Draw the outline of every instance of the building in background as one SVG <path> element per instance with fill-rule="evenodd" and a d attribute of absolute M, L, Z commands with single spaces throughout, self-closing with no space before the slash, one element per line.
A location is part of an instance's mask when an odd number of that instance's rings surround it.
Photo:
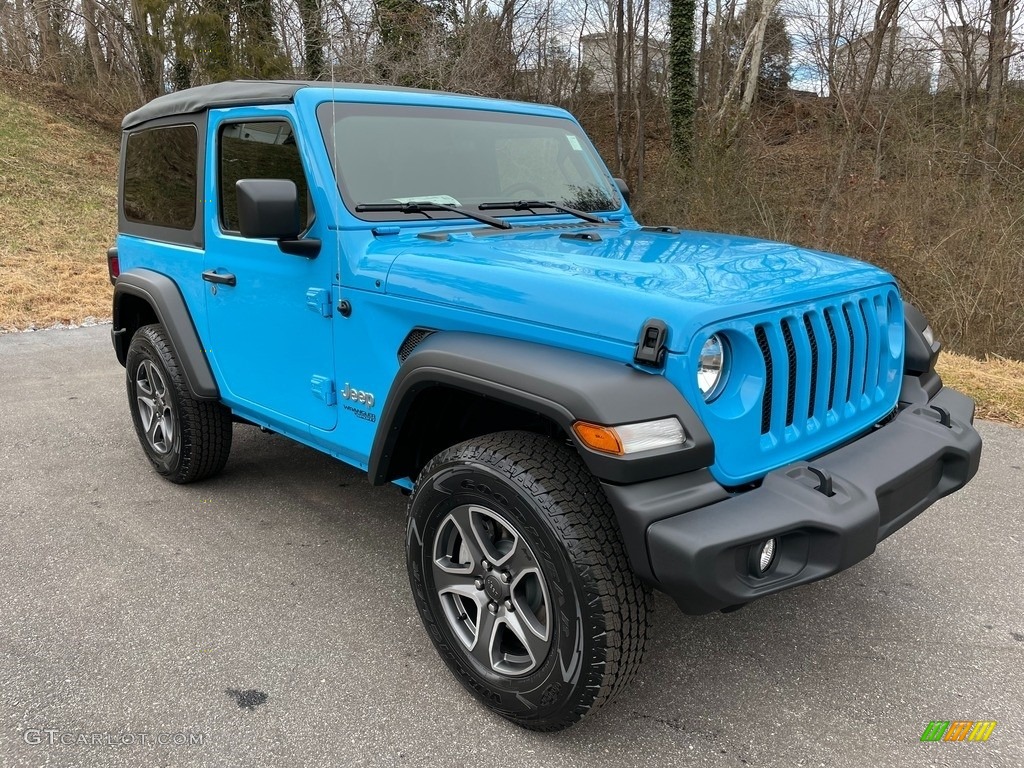
<path fill-rule="evenodd" d="M 939 52 L 938 91 L 969 92 L 977 92 L 985 87 L 988 79 L 988 63 L 990 43 L 987 31 L 970 25 L 947 26 L 943 31 L 941 48 Z M 1008 37 L 1006 49 L 1007 55 L 1003 63 L 1004 69 L 1004 81 L 1008 87 L 1015 87 L 1010 65 L 1013 58 L 1014 44 L 1012 37 Z"/>
<path fill-rule="evenodd" d="M 896 27 L 887 31 L 871 89 L 875 93 L 918 91 L 930 92 L 934 57 L 925 38 L 910 34 L 904 28 Z M 851 93 L 859 90 L 867 76 L 873 36 L 865 35 L 839 47 L 836 52 L 835 73 L 835 88 L 841 93 Z"/>
<path fill-rule="evenodd" d="M 989 36 L 979 28 L 967 25 L 947 26 L 943 29 L 941 47 L 939 51 L 939 63 L 937 91 L 976 92 L 980 89 L 986 74 L 989 51 Z"/>
<path fill-rule="evenodd" d="M 581 36 L 580 41 L 581 67 L 589 79 L 589 89 L 595 92 L 604 93 L 615 91 L 615 55 L 616 51 L 615 36 L 612 32 L 601 32 Z M 656 91 L 661 90 L 667 82 L 669 45 L 667 41 L 648 37 L 648 46 L 649 86 Z M 639 86 L 642 79 L 642 38 L 637 38 L 633 44 L 633 56 L 625 61 L 627 71 L 624 75 L 624 83 L 631 79 L 633 87 Z M 624 41 L 624 46 L 628 49 L 628 41 Z"/>

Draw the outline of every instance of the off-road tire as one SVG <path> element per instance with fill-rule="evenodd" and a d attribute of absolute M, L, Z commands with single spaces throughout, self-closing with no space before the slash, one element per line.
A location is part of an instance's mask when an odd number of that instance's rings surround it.
<path fill-rule="evenodd" d="M 183 484 L 205 479 L 219 473 L 227 462 L 232 440 L 232 424 L 230 411 L 218 402 L 196 400 L 190 391 L 178 360 L 162 325 L 153 324 L 138 328 L 131 341 L 126 358 L 126 382 L 129 405 L 136 432 L 146 456 L 157 472 L 172 482 Z M 159 402 L 161 418 L 166 420 L 167 431 L 156 430 L 156 438 L 146 429 L 147 414 L 152 422 L 151 408 L 140 401 L 140 394 L 144 400 Z"/>
<path fill-rule="evenodd" d="M 587 470 L 573 448 L 550 438 L 526 432 L 504 432 L 473 439 L 449 448 L 432 459 L 420 473 L 408 508 L 407 561 L 413 596 L 424 625 L 437 651 L 458 680 L 489 708 L 524 727 L 542 732 L 566 728 L 612 699 L 637 673 L 646 644 L 650 594 L 629 566 L 615 516 L 598 482 Z M 464 547 L 454 560 L 438 554 L 463 527 L 487 526 L 489 520 L 504 520 L 528 545 L 527 551 L 543 575 L 551 610 L 540 608 L 551 623 L 548 653 L 530 672 L 517 675 L 500 674 L 474 654 L 473 632 L 479 639 L 481 615 L 472 602 L 480 596 L 477 574 L 498 575 L 499 567 L 475 573 L 461 590 L 470 596 L 455 595 L 465 613 L 460 620 L 447 594 L 438 594 L 447 584 L 452 566 L 462 567 L 473 560 Z M 482 600 L 490 601 L 491 588 L 501 589 L 500 583 L 487 584 Z M 476 554 L 486 560 L 482 545 Z M 476 626 L 468 617 L 476 611 Z"/>

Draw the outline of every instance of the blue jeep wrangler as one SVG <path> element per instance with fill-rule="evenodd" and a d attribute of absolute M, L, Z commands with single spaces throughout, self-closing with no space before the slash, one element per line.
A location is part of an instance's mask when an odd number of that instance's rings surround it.
<path fill-rule="evenodd" d="M 556 731 L 606 702 L 636 674 L 646 642 L 651 588 L 663 590 L 688 614 L 723 610 L 848 569 L 939 498 L 964 486 L 977 471 L 981 450 L 972 400 L 943 386 L 933 367 L 940 347 L 922 314 L 904 302 L 891 275 L 865 263 L 768 241 L 640 225 L 629 212 L 626 186 L 612 177 L 577 122 L 562 109 L 417 90 L 327 83 L 243 81 L 199 87 L 160 97 L 124 118 L 121 154 L 118 239 L 107 256 L 114 290 L 112 343 L 125 370 L 130 411 L 143 449 L 158 473 L 179 484 L 211 477 L 226 466 L 235 422 L 270 429 L 367 471 L 372 484 L 394 483 L 409 492 L 407 563 L 413 597 L 432 642 L 460 682 L 494 711 L 528 728 Z"/>

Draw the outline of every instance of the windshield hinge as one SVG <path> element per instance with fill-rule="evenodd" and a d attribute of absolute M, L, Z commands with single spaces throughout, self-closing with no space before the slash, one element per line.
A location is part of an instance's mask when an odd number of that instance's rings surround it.
<path fill-rule="evenodd" d="M 653 318 L 646 321 L 643 326 L 636 347 L 634 358 L 634 363 L 660 368 L 664 366 L 668 329 L 667 324 L 659 319 Z"/>

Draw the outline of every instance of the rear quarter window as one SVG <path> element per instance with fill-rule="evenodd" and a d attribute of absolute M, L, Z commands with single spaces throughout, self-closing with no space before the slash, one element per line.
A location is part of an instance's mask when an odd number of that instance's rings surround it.
<path fill-rule="evenodd" d="M 192 230 L 196 221 L 198 134 L 194 125 L 183 125 L 152 128 L 129 134 L 126 144 L 124 168 L 123 210 L 126 220 L 138 223 L 184 230 Z"/>

